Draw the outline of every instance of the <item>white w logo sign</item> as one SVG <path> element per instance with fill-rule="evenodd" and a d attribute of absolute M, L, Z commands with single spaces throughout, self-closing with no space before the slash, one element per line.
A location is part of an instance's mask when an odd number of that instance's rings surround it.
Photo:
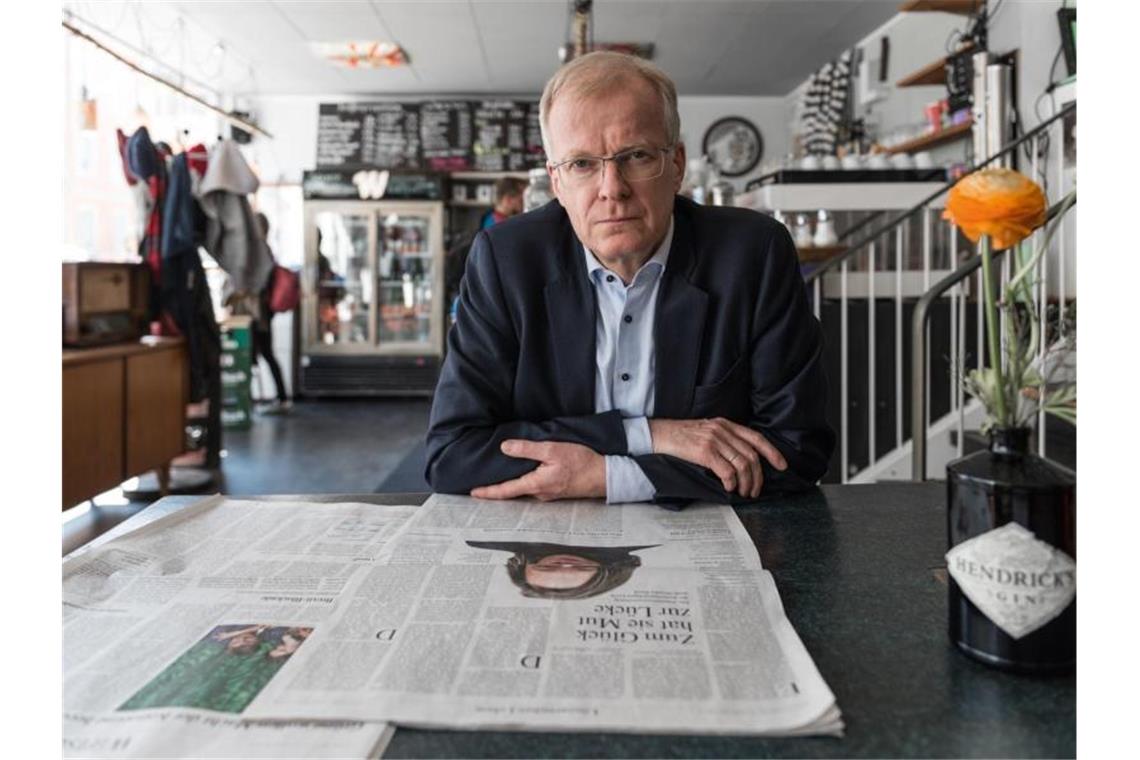
<path fill-rule="evenodd" d="M 352 178 L 352 182 L 357 187 L 360 199 L 380 199 L 384 197 L 389 179 L 389 171 L 362 170 L 355 173 Z"/>

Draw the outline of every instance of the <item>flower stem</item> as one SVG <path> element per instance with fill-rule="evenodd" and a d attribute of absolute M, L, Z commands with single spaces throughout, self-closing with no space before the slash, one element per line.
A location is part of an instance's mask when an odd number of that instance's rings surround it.
<path fill-rule="evenodd" d="M 982 258 L 983 292 L 989 353 L 997 391 L 994 398 L 994 411 L 995 422 L 998 427 L 1005 427 L 1008 423 L 1006 408 L 1006 390 L 1002 372 L 1001 349 L 998 331 L 997 296 L 995 289 L 991 251 L 991 241 L 989 235 L 984 235 L 979 242 L 980 254 Z"/>

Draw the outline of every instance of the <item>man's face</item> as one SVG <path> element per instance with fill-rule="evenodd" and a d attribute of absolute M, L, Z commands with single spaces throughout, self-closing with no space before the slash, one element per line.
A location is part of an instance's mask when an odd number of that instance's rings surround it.
<path fill-rule="evenodd" d="M 516 215 L 522 212 L 524 207 L 522 194 L 504 196 L 500 204 L 499 212 L 508 217 Z"/>
<path fill-rule="evenodd" d="M 683 177 L 685 157 L 683 144 L 665 155 L 664 172 L 657 179 L 629 183 L 619 173 L 612 162 L 607 162 L 602 172 L 584 184 L 568 183 L 559 170 L 551 171 L 552 188 L 568 214 L 578 238 L 608 267 L 623 261 L 641 262 L 651 253 L 667 232 L 675 197 Z M 662 100 L 649 84 L 639 79 L 627 79 L 602 95 L 583 100 L 571 94 L 555 101 L 548 117 L 551 163 L 558 163 L 577 156 L 609 156 L 632 147 L 665 148 L 667 144 Z"/>
<path fill-rule="evenodd" d="M 537 589 L 557 590 L 576 589 L 586 584 L 598 574 L 600 566 L 596 561 L 570 554 L 548 555 L 526 565 L 524 575 L 528 584 Z"/>
<path fill-rule="evenodd" d="M 249 632 L 244 632 L 230 639 L 227 646 L 227 651 L 234 654 L 246 654 L 255 650 L 260 642 L 258 637 L 255 633 Z"/>

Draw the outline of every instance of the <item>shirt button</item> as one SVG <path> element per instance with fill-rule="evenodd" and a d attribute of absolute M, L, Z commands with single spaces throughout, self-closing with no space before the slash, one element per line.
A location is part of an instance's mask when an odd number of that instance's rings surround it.
<path fill-rule="evenodd" d="M 627 373 L 623 373 L 620 378 L 624 381 L 629 381 L 631 376 Z"/>
<path fill-rule="evenodd" d="M 611 282 L 612 283 L 615 279 L 616 278 L 612 275 L 607 275 L 606 280 L 607 282 Z"/>
<path fill-rule="evenodd" d="M 625 315 L 624 318 L 624 322 L 628 324 L 632 322 L 632 316 L 630 315 Z"/>

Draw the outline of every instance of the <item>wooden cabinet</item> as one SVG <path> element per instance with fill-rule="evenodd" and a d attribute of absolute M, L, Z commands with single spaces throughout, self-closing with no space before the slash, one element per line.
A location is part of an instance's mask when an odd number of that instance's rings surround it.
<path fill-rule="evenodd" d="M 184 450 L 185 407 L 188 397 L 188 373 L 185 343 L 181 338 L 146 338 L 141 341 L 96 348 L 63 351 L 62 376 L 62 504 L 65 509 L 114 487 L 126 479 L 155 469 L 164 470 L 170 461 Z"/>

